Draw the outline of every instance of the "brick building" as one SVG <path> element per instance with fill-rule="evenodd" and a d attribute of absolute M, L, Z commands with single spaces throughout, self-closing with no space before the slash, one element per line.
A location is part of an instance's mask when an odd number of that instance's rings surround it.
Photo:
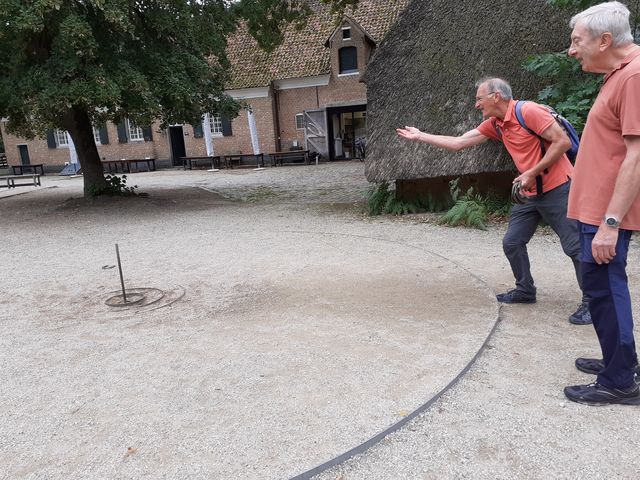
<path fill-rule="evenodd" d="M 174 125 L 162 130 L 157 123 L 143 129 L 124 121 L 121 125 L 108 124 L 101 128 L 93 128 L 100 157 L 108 160 L 153 157 L 160 166 L 178 165 L 180 156 L 199 156 L 208 154 L 203 129 L 210 127 L 215 154 L 267 152 L 303 147 L 319 152 L 324 159 L 352 158 L 356 154 L 354 144 L 356 138 L 366 138 L 366 88 L 361 79 L 369 60 L 408 0 L 362 0 L 355 11 L 349 10 L 338 23 L 327 6 L 316 0 L 309 2 L 313 13 L 304 29 L 298 31 L 292 26 L 286 30 L 284 43 L 271 53 L 263 52 L 243 28 L 229 39 L 228 54 L 231 64 L 231 79 L 226 92 L 233 97 L 243 101 L 250 107 L 231 121 L 212 114 L 203 125 Z M 43 163 L 48 171 L 59 171 L 70 158 L 68 136 L 62 131 L 50 132 L 47 139 L 29 141 L 7 134 L 4 120 L 0 125 L 9 164 Z M 254 138 L 251 131 L 251 114 L 255 123 Z"/>

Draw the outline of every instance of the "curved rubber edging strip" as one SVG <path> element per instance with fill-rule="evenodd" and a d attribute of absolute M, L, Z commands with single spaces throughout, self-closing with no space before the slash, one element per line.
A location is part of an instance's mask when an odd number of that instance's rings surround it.
<path fill-rule="evenodd" d="M 363 453 L 390 434 L 395 432 L 422 413 L 426 411 L 448 391 L 464 377 L 480 356 L 485 350 L 488 343 L 493 336 L 501 320 L 500 314 L 501 310 L 499 307 L 497 316 L 492 328 L 485 339 L 483 343 L 472 358 L 456 377 L 424 404 L 402 419 L 363 443 L 332 459 L 320 465 L 293 477 L 289 480 L 306 480 L 346 461 L 355 456 Z M 418 249 L 445 260 L 455 265 L 465 271 L 471 276 L 484 285 L 493 292 L 488 286 L 485 281 L 456 262 L 444 256 L 417 246 L 397 241 L 360 235 L 341 234 L 331 233 L 333 234 L 323 233 L 326 235 L 338 235 L 359 237 L 392 243 L 396 243 Z M 322 234 L 322 232 L 315 232 L 289 231 L 286 233 L 307 233 Z"/>

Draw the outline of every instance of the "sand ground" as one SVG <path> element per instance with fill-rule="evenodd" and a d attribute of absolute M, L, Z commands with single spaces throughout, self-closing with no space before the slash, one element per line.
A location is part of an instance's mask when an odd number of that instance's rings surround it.
<path fill-rule="evenodd" d="M 370 218 L 362 214 L 362 200 L 367 187 L 361 162 L 217 172 L 172 170 L 128 175 L 128 185 L 136 185 L 150 197 L 82 199 L 82 179 L 45 176 L 42 187 L 0 192 L 4 261 L 0 267 L 5 295 L 0 298 L 0 400 L 0 478 L 57 479 L 153 478 L 182 479 L 285 479 L 299 475 L 351 449 L 409 415 L 440 391 L 472 360 L 498 321 L 488 346 L 464 378 L 422 414 L 366 452 L 317 476 L 322 479 L 557 478 L 635 478 L 640 470 L 640 416 L 636 407 L 587 407 L 565 401 L 562 386 L 592 381 L 573 367 L 574 357 L 599 353 L 592 327 L 574 327 L 566 321 L 580 299 L 570 263 L 552 232 L 540 231 L 531 242 L 530 253 L 539 293 L 537 305 L 498 306 L 494 293 L 511 288 L 511 273 L 501 251 L 502 224 L 483 231 L 439 226 L 433 214 Z M 114 244 L 120 248 L 126 289 L 145 296 L 139 304 L 122 307 L 108 306 L 120 288 Z M 640 278 L 638 246 L 634 238 L 629 259 L 629 272 L 636 311 Z"/>

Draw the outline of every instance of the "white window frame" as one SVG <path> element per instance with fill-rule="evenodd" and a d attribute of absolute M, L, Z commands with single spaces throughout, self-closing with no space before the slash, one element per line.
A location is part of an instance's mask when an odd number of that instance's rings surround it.
<path fill-rule="evenodd" d="M 351 31 L 351 27 L 349 26 L 345 27 L 343 27 L 341 28 L 342 34 L 342 40 L 344 41 L 348 41 L 352 40 Z M 348 30 L 349 36 L 345 38 L 344 36 L 344 32 Z"/>
<path fill-rule="evenodd" d="M 127 118 L 127 133 L 129 141 L 135 142 L 140 141 L 144 141 L 144 136 L 143 131 L 141 127 L 136 126 Z"/>
<path fill-rule="evenodd" d="M 100 136 L 100 129 L 97 127 L 92 125 L 94 140 L 96 144 L 97 145 L 101 145 Z"/>
<path fill-rule="evenodd" d="M 209 114 L 209 126 L 212 136 L 217 137 L 223 137 L 222 122 L 222 116 L 215 114 Z"/>
<path fill-rule="evenodd" d="M 60 148 L 68 148 L 69 146 L 67 134 L 67 131 L 64 131 L 60 129 L 55 129 L 54 132 L 57 147 Z"/>
<path fill-rule="evenodd" d="M 296 129 L 300 130 L 305 128 L 304 123 L 304 115 L 303 113 L 299 113 L 295 115 L 295 117 Z"/>

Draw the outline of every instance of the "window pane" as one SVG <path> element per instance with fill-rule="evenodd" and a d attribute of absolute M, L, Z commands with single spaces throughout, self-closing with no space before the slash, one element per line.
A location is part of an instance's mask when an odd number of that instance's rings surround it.
<path fill-rule="evenodd" d="M 212 135 L 221 135 L 223 134 L 222 125 L 222 119 L 220 115 L 209 114 L 209 118 L 210 128 Z"/>
<path fill-rule="evenodd" d="M 297 114 L 296 117 L 296 128 L 299 129 L 303 129 L 304 127 L 304 118 L 303 114 Z"/>
<path fill-rule="evenodd" d="M 93 132 L 94 140 L 96 144 L 100 144 L 100 132 L 98 128 L 94 126 L 93 127 Z"/>
<path fill-rule="evenodd" d="M 55 133 L 56 141 L 58 146 L 68 146 L 68 143 L 67 132 L 56 128 Z"/>
<path fill-rule="evenodd" d="M 344 47 L 339 50 L 339 64 L 340 73 L 346 73 L 357 72 L 357 51 L 356 47 Z"/>
<path fill-rule="evenodd" d="M 144 138 L 142 128 L 136 126 L 131 122 L 127 119 L 127 124 L 129 132 L 129 140 L 132 141 L 144 140 Z"/>

